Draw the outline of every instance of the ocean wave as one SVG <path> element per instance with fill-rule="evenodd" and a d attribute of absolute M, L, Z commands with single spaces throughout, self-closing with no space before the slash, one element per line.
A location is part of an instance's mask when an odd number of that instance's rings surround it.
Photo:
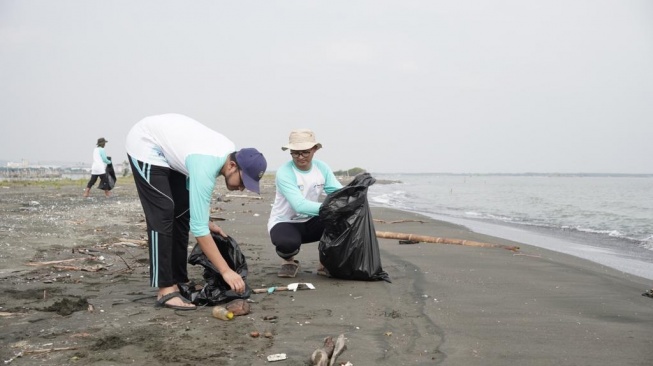
<path fill-rule="evenodd" d="M 614 180 L 596 181 L 592 189 L 599 191 L 588 196 L 587 179 L 580 182 L 568 180 L 563 181 L 537 178 L 527 178 L 485 177 L 481 179 L 425 175 L 410 176 L 398 175 L 392 179 L 402 179 L 403 184 L 371 187 L 369 192 L 370 204 L 429 215 L 434 214 L 455 218 L 477 220 L 503 224 L 590 235 L 589 240 L 621 240 L 634 246 L 653 250 L 653 227 L 649 219 L 650 209 L 626 200 L 612 203 L 607 206 L 600 202 L 614 196 L 615 186 L 623 195 L 624 184 L 616 184 Z M 629 182 L 627 189 L 630 197 L 641 197 L 647 190 L 641 187 L 641 181 Z M 602 200 L 595 199 L 597 195 L 607 198 Z"/>
<path fill-rule="evenodd" d="M 653 251 L 653 238 L 647 238 L 647 240 L 644 240 L 640 242 L 640 246 L 645 249 Z"/>

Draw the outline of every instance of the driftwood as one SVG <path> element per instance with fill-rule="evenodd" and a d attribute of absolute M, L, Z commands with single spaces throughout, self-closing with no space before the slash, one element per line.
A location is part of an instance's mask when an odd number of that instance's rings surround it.
<path fill-rule="evenodd" d="M 253 289 L 252 292 L 256 294 L 265 293 L 272 293 L 278 291 L 284 291 L 307 290 L 311 290 L 316 288 L 312 284 L 308 283 L 298 283 L 294 284 L 291 284 L 287 286 L 278 286 L 274 287 L 264 288 Z"/>
<path fill-rule="evenodd" d="M 126 241 L 122 241 L 110 244 L 105 244 L 100 247 L 117 246 L 141 247 L 146 246 L 148 244 L 147 240 L 141 240 L 131 239 L 133 240 Z"/>
<path fill-rule="evenodd" d="M 337 359 L 347 348 L 346 344 L 345 343 L 345 338 L 344 334 L 340 334 L 337 339 L 335 343 L 335 347 L 329 363 L 329 366 L 334 366 Z"/>
<path fill-rule="evenodd" d="M 81 260 L 95 260 L 98 258 L 94 257 L 84 257 L 80 258 L 76 258 L 61 260 L 50 261 L 40 262 L 31 262 L 25 263 L 26 265 L 33 266 L 42 266 L 54 264 L 66 263 Z"/>
<path fill-rule="evenodd" d="M 97 265 L 81 267 L 73 266 L 57 265 L 53 265 L 53 268 L 61 270 L 72 271 L 97 272 L 106 269 L 105 266 L 101 265 L 102 264 L 97 264 Z"/>
<path fill-rule="evenodd" d="M 395 220 L 391 221 L 387 221 L 379 219 L 373 219 L 374 223 L 375 222 L 386 224 L 391 224 L 400 223 L 411 222 L 426 223 L 426 221 L 421 220 L 409 219 Z"/>
<path fill-rule="evenodd" d="M 513 251 L 519 251 L 519 246 L 508 246 L 499 244 L 495 244 L 479 242 L 474 241 L 457 239 L 437 237 L 419 235 L 393 232 L 386 232 L 376 231 L 376 236 L 379 238 L 406 240 L 420 242 L 431 243 L 446 244 L 490 248 L 500 248 Z"/>
<path fill-rule="evenodd" d="M 4 364 L 8 364 L 12 362 L 17 358 L 30 354 L 40 354 L 60 351 L 75 350 L 79 349 L 77 348 L 79 347 L 61 347 L 57 348 L 38 349 L 30 350 L 25 350 L 18 353 L 9 359 L 4 361 Z"/>
<path fill-rule="evenodd" d="M 324 346 L 321 348 L 315 350 L 312 354 L 310 358 L 313 366 L 328 366 L 329 362 L 334 350 L 335 344 L 332 337 L 330 335 L 324 339 Z"/>
<path fill-rule="evenodd" d="M 284 286 L 277 286 L 278 287 L 252 289 L 254 290 L 251 291 L 256 294 L 263 293 L 273 292 L 280 291 L 287 291 L 289 290 L 288 287 Z"/>
<path fill-rule="evenodd" d="M 224 196 L 228 198 L 240 198 L 255 199 L 260 200 L 263 198 L 260 196 L 240 195 L 234 195 L 228 194 Z"/>
<path fill-rule="evenodd" d="M 324 346 L 315 350 L 310 357 L 311 362 L 312 366 L 333 366 L 337 363 L 337 359 L 347 348 L 346 343 L 345 345 L 346 340 L 344 334 L 340 334 L 334 343 L 333 338 L 329 336 L 324 339 Z"/>

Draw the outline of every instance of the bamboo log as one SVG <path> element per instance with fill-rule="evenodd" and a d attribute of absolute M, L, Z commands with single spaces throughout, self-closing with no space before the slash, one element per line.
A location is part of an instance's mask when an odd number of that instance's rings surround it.
<path fill-rule="evenodd" d="M 272 287 L 273 290 L 269 290 L 272 288 L 265 288 L 253 289 L 252 292 L 256 294 L 263 293 L 273 292 L 280 291 L 287 291 L 289 290 L 288 287 L 284 286 L 279 286 L 275 287 Z"/>
<path fill-rule="evenodd" d="M 285 291 L 308 290 L 312 290 L 316 288 L 310 283 L 293 283 L 286 286 L 280 286 L 265 288 L 253 289 L 252 292 L 256 294 L 263 293 L 272 293 L 278 291 Z"/>
<path fill-rule="evenodd" d="M 230 198 L 240 198 L 253 199 L 260 200 L 263 198 L 260 196 L 242 195 L 238 195 L 226 194 L 225 197 Z"/>
<path fill-rule="evenodd" d="M 374 222 L 377 222 L 385 224 L 389 224 L 402 223 L 411 222 L 426 223 L 426 221 L 421 220 L 409 219 L 395 220 L 391 221 L 387 221 L 379 219 L 373 219 Z"/>
<path fill-rule="evenodd" d="M 74 261 L 85 260 L 95 260 L 98 258 L 94 257 L 82 257 L 80 258 L 74 258 L 62 260 L 49 261 L 39 262 L 31 262 L 25 263 L 26 265 L 33 266 L 41 266 L 55 264 L 66 263 Z"/>
<path fill-rule="evenodd" d="M 386 232 L 376 231 L 376 236 L 380 238 L 404 240 L 411 240 L 420 242 L 444 244 L 459 245 L 489 248 L 500 248 L 512 251 L 517 251 L 521 248 L 517 246 L 508 246 L 499 244 L 495 244 L 479 242 L 474 241 L 457 239 L 437 237 L 419 235 L 393 232 Z"/>

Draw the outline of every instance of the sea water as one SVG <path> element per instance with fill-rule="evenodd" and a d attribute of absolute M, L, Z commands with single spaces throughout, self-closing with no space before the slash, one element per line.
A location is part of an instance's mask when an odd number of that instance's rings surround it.
<path fill-rule="evenodd" d="M 549 175 L 463 175 L 441 174 L 372 174 L 380 182 L 369 188 L 368 197 L 371 205 L 394 208 L 422 214 L 440 220 L 463 225 L 474 231 L 577 256 L 644 278 L 653 279 L 653 176 Z"/>

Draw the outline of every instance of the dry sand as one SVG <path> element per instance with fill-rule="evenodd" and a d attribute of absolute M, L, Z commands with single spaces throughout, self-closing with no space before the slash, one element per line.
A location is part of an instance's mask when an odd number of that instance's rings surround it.
<path fill-rule="evenodd" d="M 286 353 L 288 358 L 274 365 L 308 365 L 309 355 L 329 336 L 346 335 L 348 348 L 337 361 L 361 365 L 653 365 L 653 299 L 640 295 L 652 285 L 647 281 L 580 259 L 471 232 L 465 228 L 394 210 L 372 209 L 375 220 L 425 220 L 391 224 L 377 223 L 375 229 L 521 246 L 519 254 L 507 250 L 436 244 L 399 245 L 397 240 L 379 239 L 383 266 L 393 283 L 348 281 L 317 276 L 318 243 L 306 245 L 298 257 L 303 267 L 295 280 L 276 278 L 279 261 L 268 238 L 265 226 L 274 192 L 272 180 L 265 180 L 261 200 L 241 198 L 213 202 L 214 216 L 226 219 L 218 223 L 239 242 L 249 264 L 248 284 L 255 289 L 310 281 L 316 290 L 252 295 L 252 313 L 227 322 L 212 318 L 210 307 L 187 313 L 154 308 L 155 290 L 148 287 L 144 218 L 130 178 L 119 180 L 114 197 L 106 200 L 96 188 L 91 199 L 81 198 L 84 182 L 26 185 L 0 182 L 0 328 L 0 358 L 14 365 L 265 365 L 269 354 Z M 202 268 L 189 266 L 191 278 L 202 283 Z M 73 259 L 72 261 L 34 267 L 25 263 Z M 271 332 L 273 337 L 250 338 L 250 331 Z M 227 194 L 221 181 L 215 197 Z"/>

